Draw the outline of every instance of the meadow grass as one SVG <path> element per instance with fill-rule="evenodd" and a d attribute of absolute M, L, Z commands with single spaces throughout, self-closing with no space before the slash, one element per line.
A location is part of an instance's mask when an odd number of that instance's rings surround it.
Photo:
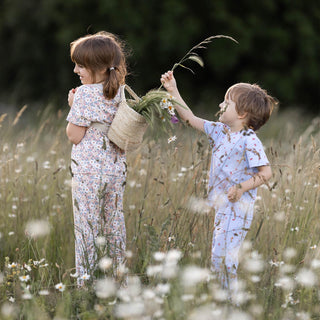
<path fill-rule="evenodd" d="M 214 213 L 203 201 L 206 197 L 210 152 L 206 137 L 178 124 L 176 132 L 177 140 L 168 145 L 166 136 L 156 142 L 151 138 L 146 139 L 140 149 L 128 155 L 128 172 L 124 208 L 127 232 L 127 262 L 124 271 L 128 276 L 128 287 L 119 287 L 109 274 L 101 275 L 94 286 L 92 279 L 87 280 L 85 289 L 77 289 L 74 274 L 74 242 L 71 197 L 70 146 L 65 135 L 65 114 L 48 108 L 38 113 L 20 114 L 16 118 L 2 117 L 0 131 L 1 148 L 0 179 L 0 319 L 221 319 L 318 319 L 320 315 L 319 299 L 320 253 L 318 245 L 320 232 L 319 211 L 320 171 L 319 118 L 303 120 L 302 116 L 294 112 L 284 112 L 273 117 L 260 134 L 273 169 L 273 177 L 268 185 L 259 188 L 253 223 L 241 252 L 239 273 L 240 283 L 234 305 L 228 301 L 226 293 L 219 287 L 214 274 L 210 272 L 210 255 Z M 153 136 L 151 131 L 146 136 Z"/>

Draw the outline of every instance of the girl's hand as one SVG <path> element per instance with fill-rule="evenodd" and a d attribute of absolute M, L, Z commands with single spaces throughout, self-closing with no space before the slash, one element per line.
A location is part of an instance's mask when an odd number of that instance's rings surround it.
<path fill-rule="evenodd" d="M 244 191 L 240 184 L 239 184 L 231 187 L 228 192 L 228 200 L 233 203 L 237 202 L 241 197 Z"/>
<path fill-rule="evenodd" d="M 76 93 L 77 88 L 74 88 L 70 90 L 68 94 L 68 103 L 71 108 L 72 106 L 74 97 L 75 91 Z"/>
<path fill-rule="evenodd" d="M 176 89 L 177 89 L 176 81 L 173 75 L 173 71 L 169 71 L 163 74 L 162 75 L 160 80 L 164 87 L 168 92 L 172 92 Z"/>

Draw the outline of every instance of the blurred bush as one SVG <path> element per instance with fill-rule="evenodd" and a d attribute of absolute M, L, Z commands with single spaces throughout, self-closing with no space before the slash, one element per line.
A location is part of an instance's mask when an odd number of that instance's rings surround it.
<path fill-rule="evenodd" d="M 1 61 L 0 78 L 0 102 L 10 104 L 41 104 L 54 103 L 57 107 L 66 106 L 66 98 L 69 88 L 79 85 L 79 80 L 73 73 L 73 65 L 69 58 L 69 44 L 77 37 L 102 30 L 106 30 L 114 33 L 127 42 L 131 54 L 128 60 L 131 74 L 128 78 L 128 83 L 140 94 L 158 86 L 161 73 L 169 69 L 192 47 L 210 35 L 224 34 L 236 38 L 240 45 L 224 39 L 217 40 L 204 51 L 199 52 L 205 60 L 205 68 L 193 66 L 196 76 L 181 68 L 176 74 L 182 93 L 194 104 L 202 101 L 208 110 L 208 103 L 212 104 L 222 99 L 225 91 L 231 84 L 241 81 L 258 83 L 279 99 L 283 106 L 296 106 L 311 111 L 317 112 L 320 97 L 318 73 L 320 69 L 320 39 L 317 33 L 320 29 L 320 3 L 315 0 L 306 1 L 294 0 L 262 0 L 253 4 L 248 0 L 230 1 L 210 1 L 200 0 L 196 2 L 176 0 L 149 1 L 111 0 L 36 0 L 3 0 L 0 4 L 0 57 Z"/>

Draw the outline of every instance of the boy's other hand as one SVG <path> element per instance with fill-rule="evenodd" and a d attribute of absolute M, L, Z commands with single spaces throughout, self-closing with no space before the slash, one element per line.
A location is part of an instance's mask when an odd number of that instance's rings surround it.
<path fill-rule="evenodd" d="M 228 192 L 228 200 L 233 203 L 239 201 L 244 191 L 241 186 L 237 185 L 235 185 L 231 187 Z"/>

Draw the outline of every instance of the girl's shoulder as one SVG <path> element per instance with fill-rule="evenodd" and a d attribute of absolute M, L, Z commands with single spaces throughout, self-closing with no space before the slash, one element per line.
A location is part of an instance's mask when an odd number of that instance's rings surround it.
<path fill-rule="evenodd" d="M 101 84 L 85 84 L 80 86 L 79 86 L 76 91 L 76 93 L 81 94 L 92 94 L 101 93 L 103 89 Z"/>

